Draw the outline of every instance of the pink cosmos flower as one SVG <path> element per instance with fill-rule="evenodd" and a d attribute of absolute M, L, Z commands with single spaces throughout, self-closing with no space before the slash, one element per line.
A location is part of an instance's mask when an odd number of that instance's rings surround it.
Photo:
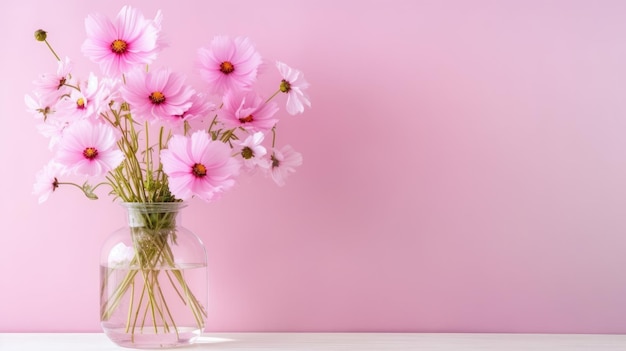
<path fill-rule="evenodd" d="M 69 171 L 79 175 L 90 176 L 100 176 L 117 167 L 124 160 L 124 154 L 120 150 L 116 148 L 116 138 L 115 131 L 111 126 L 101 123 L 93 123 L 87 120 L 81 120 L 69 126 L 65 131 L 59 145 L 56 155 L 56 161 L 65 166 Z"/>
<path fill-rule="evenodd" d="M 54 118 L 47 118 L 44 122 L 37 125 L 36 128 L 44 137 L 49 138 L 49 149 L 54 151 L 63 137 L 64 132 L 68 127 L 70 123 Z"/>
<path fill-rule="evenodd" d="M 196 93 L 190 99 L 191 103 L 191 107 L 184 112 L 180 117 L 186 120 L 191 120 L 203 117 L 210 112 L 215 110 L 216 108 L 215 104 L 207 99 L 205 94 L 200 93 Z"/>
<path fill-rule="evenodd" d="M 27 94 L 25 97 L 25 103 L 27 107 L 27 111 L 33 114 L 37 118 L 41 118 L 46 120 L 50 114 L 53 114 L 55 110 L 55 106 L 58 101 L 57 97 L 53 96 L 49 94 L 43 94 L 38 91 L 34 91 L 32 96 Z"/>
<path fill-rule="evenodd" d="M 287 103 L 286 108 L 289 114 L 294 115 L 304 112 L 304 104 L 311 108 L 311 104 L 308 95 L 303 91 L 309 87 L 309 83 L 304 78 L 303 73 L 298 70 L 294 69 L 279 61 L 275 63 L 283 79 L 281 82 L 280 87 L 280 91 L 287 94 Z"/>
<path fill-rule="evenodd" d="M 128 74 L 126 85 L 122 87 L 122 95 L 130 105 L 135 119 L 139 121 L 152 120 L 156 119 L 174 124 L 181 124 L 180 116 L 192 106 L 191 100 L 195 93 L 191 87 L 184 84 L 185 79 L 183 75 L 179 73 L 171 73 L 169 70 L 163 69 L 147 72 L 139 69 L 133 71 Z"/>
<path fill-rule="evenodd" d="M 164 172 L 169 176 L 169 188 L 176 198 L 182 200 L 187 200 L 196 195 L 206 201 L 216 200 L 222 192 L 232 187 L 235 183 L 234 178 L 238 174 L 241 163 L 231 156 L 231 148 L 225 143 L 211 140 L 209 134 L 204 131 L 196 131 L 189 137 L 174 135 L 168 143 L 168 149 L 161 151 L 161 160 Z"/>
<path fill-rule="evenodd" d="M 114 22 L 99 13 L 90 15 L 86 18 L 85 23 L 87 38 L 82 46 L 82 52 L 94 62 L 100 65 L 101 71 L 110 76 L 116 76 L 128 72 L 138 66 L 144 66 L 153 62 L 157 58 L 157 53 L 162 46 L 159 36 L 161 29 L 162 14 L 158 11 L 154 20 L 145 19 L 141 12 L 129 6 L 124 6 L 118 14 Z"/>
<path fill-rule="evenodd" d="M 32 83 L 38 88 L 35 88 L 45 94 L 50 94 L 57 98 L 63 94 L 67 89 L 65 85 L 71 72 L 73 66 L 69 58 L 66 57 L 64 61 L 58 61 L 57 71 L 54 74 L 48 73 L 41 75 L 39 79 Z"/>
<path fill-rule="evenodd" d="M 177 117 L 183 120 L 185 124 L 185 128 L 184 132 L 186 133 L 189 129 L 194 130 L 206 129 L 208 126 L 207 124 L 205 128 L 205 119 L 211 112 L 216 110 L 216 105 L 207 99 L 205 94 L 201 93 L 195 93 L 191 99 L 191 107 Z"/>
<path fill-rule="evenodd" d="M 97 112 L 99 118 L 99 113 L 108 113 L 110 109 L 119 110 L 121 107 L 121 105 L 126 102 L 122 99 L 120 91 L 123 84 L 121 80 L 105 77 L 99 79 L 99 87 L 95 97 L 98 103 Z"/>
<path fill-rule="evenodd" d="M 302 165 L 302 155 L 294 150 L 291 146 L 287 145 L 280 150 L 274 150 L 271 159 L 271 168 L 268 170 L 271 177 L 277 185 L 281 186 L 285 185 L 285 180 L 289 174 L 295 172 L 295 167 Z"/>
<path fill-rule="evenodd" d="M 59 186 L 59 182 L 57 178 L 61 174 L 63 170 L 63 166 L 51 160 L 44 168 L 37 173 L 36 177 L 36 181 L 33 187 L 32 193 L 38 197 L 38 203 L 40 204 L 46 201 L 49 197 Z"/>
<path fill-rule="evenodd" d="M 73 89 L 68 96 L 61 100 L 58 105 L 58 111 L 59 115 L 63 115 L 64 119 L 68 121 L 74 121 L 91 117 L 96 116 L 98 111 L 100 102 L 97 98 L 97 94 L 99 89 L 98 78 L 94 75 L 90 73 L 88 80 L 84 83 L 80 84 L 80 90 Z"/>
<path fill-rule="evenodd" d="M 258 166 L 263 169 L 267 169 L 271 166 L 269 160 L 264 157 L 267 153 L 267 151 L 265 147 L 261 145 L 265 136 L 263 132 L 257 132 L 249 136 L 242 142 L 236 143 L 237 151 L 243 158 L 243 163 L 247 170 L 252 171 L 256 170 Z"/>
<path fill-rule="evenodd" d="M 204 79 L 212 93 L 221 94 L 228 90 L 249 90 L 256 79 L 258 68 L 262 61 L 261 56 L 257 53 L 250 40 L 244 37 L 239 37 L 232 39 L 226 36 L 216 36 L 212 41 L 208 48 L 199 48 L 198 53 L 199 68 L 201 78 Z"/>
<path fill-rule="evenodd" d="M 227 129 L 241 127 L 248 130 L 255 131 L 266 131 L 271 129 L 279 121 L 273 117 L 279 109 L 277 105 L 273 102 L 266 102 L 260 96 L 253 92 L 243 92 L 229 90 L 224 96 L 223 106 L 219 113 L 220 120 Z"/>

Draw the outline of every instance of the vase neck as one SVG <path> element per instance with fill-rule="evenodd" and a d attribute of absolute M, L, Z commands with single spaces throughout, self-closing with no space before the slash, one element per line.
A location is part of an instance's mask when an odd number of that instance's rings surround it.
<path fill-rule="evenodd" d="M 180 224 L 180 213 L 182 208 L 186 207 L 185 203 L 176 202 L 154 203 L 129 203 L 127 202 L 122 204 L 127 212 L 127 219 L 129 227 L 142 227 L 152 229 L 157 229 L 172 228 L 179 224 Z"/>

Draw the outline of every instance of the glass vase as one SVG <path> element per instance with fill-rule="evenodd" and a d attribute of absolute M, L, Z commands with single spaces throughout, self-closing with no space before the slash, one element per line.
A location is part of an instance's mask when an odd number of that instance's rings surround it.
<path fill-rule="evenodd" d="M 205 326 L 208 282 L 206 251 L 202 241 L 193 233 L 181 225 L 181 211 L 186 204 L 178 202 L 161 203 L 122 203 L 127 213 L 128 225 L 110 234 L 102 246 L 100 262 L 101 302 L 101 324 L 105 334 L 115 343 L 123 347 L 138 348 L 169 348 L 193 343 L 194 339 L 202 333 Z"/>

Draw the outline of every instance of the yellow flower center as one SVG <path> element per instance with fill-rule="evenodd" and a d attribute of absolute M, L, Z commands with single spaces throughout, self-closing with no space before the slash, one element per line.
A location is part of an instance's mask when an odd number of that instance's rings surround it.
<path fill-rule="evenodd" d="M 234 65 L 230 62 L 229 61 L 225 61 L 220 64 L 220 71 L 225 74 L 229 74 L 233 72 L 235 69 Z"/>
<path fill-rule="evenodd" d="M 165 95 L 161 92 L 157 91 L 153 92 L 152 92 L 149 97 L 152 102 L 152 103 L 157 105 L 163 103 L 166 99 Z"/>
<path fill-rule="evenodd" d="M 205 176 L 206 176 L 207 170 L 205 166 L 199 163 L 195 163 L 192 168 L 192 172 L 196 177 L 201 178 Z"/>
<path fill-rule="evenodd" d="M 288 93 L 291 89 L 291 85 L 290 82 L 289 82 L 284 79 L 283 79 L 280 84 L 280 91 L 284 93 Z"/>
<path fill-rule="evenodd" d="M 119 39 L 115 40 L 111 43 L 111 48 L 112 52 L 118 54 L 122 54 L 126 52 L 127 50 L 128 44 L 126 41 Z"/>
<path fill-rule="evenodd" d="M 92 147 L 87 147 L 83 152 L 83 156 L 88 159 L 91 160 L 95 159 L 98 155 L 98 152 L 96 148 Z"/>
<path fill-rule="evenodd" d="M 248 116 L 243 118 L 239 118 L 239 121 L 242 123 L 249 123 L 253 121 L 254 121 L 254 119 L 253 115 L 248 115 Z"/>
<path fill-rule="evenodd" d="M 84 109 L 85 107 L 85 100 L 83 98 L 79 98 L 76 102 L 77 108 L 80 109 Z"/>

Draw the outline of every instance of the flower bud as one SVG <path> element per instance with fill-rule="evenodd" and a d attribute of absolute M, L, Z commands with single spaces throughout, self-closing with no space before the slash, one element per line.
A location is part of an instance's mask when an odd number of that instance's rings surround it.
<path fill-rule="evenodd" d="M 37 41 L 45 41 L 47 37 L 47 32 L 41 29 L 37 29 L 39 30 L 35 31 L 34 36 Z"/>

